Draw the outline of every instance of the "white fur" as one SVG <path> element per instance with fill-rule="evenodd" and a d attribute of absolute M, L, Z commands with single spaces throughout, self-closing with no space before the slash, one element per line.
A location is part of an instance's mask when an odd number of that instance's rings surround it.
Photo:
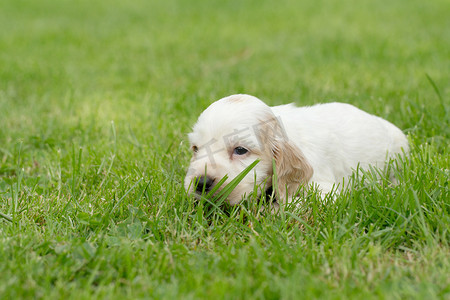
<path fill-rule="evenodd" d="M 185 187 L 191 193 L 196 194 L 193 181 L 206 173 L 215 185 L 223 176 L 228 175 L 227 183 L 240 173 L 243 169 L 257 159 L 261 159 L 259 163 L 238 185 L 228 198 L 229 203 L 235 204 L 253 191 L 255 185 L 265 185 L 266 188 L 274 183 L 272 160 L 276 161 L 277 185 L 274 189 L 279 201 L 291 200 L 301 185 L 316 183 L 324 194 L 335 188 L 342 188 L 347 179 L 358 166 L 364 169 L 370 165 L 383 168 L 387 159 L 408 151 L 408 142 L 401 130 L 384 119 L 369 114 L 349 104 L 338 103 L 320 104 L 308 107 L 296 107 L 292 104 L 270 107 L 257 98 L 247 95 L 233 95 L 214 102 L 202 113 L 189 136 L 191 147 L 199 149 L 193 156 L 185 181 Z M 250 151 L 242 156 L 233 152 L 237 146 L 245 148 Z"/>

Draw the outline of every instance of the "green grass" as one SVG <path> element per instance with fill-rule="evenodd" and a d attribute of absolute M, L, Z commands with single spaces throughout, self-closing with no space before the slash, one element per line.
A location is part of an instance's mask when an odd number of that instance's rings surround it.
<path fill-rule="evenodd" d="M 33 298 L 99 298 L 112 299 L 159 298 L 296 299 L 300 298 L 441 299 L 450 298 L 449 116 L 450 68 L 450 4 L 445 0 L 421 1 L 188 1 L 95 1 L 3 0 L 0 5 L 0 299 Z M 411 142 L 410 159 L 399 162 L 398 185 L 393 186 L 370 173 L 360 174 L 352 189 L 338 197 L 334 203 L 322 203 L 312 191 L 304 205 L 283 207 L 278 215 L 263 214 L 256 203 L 249 201 L 235 207 L 212 207 L 206 200 L 196 201 L 185 195 L 182 182 L 190 157 L 186 136 L 198 116 L 212 101 L 233 93 L 251 93 L 272 105 L 294 102 L 300 105 L 343 100 L 389 120 L 404 130 Z"/>

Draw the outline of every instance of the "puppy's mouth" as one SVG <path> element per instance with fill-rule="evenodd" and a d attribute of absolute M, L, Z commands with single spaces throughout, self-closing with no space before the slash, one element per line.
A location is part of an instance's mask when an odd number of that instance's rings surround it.
<path fill-rule="evenodd" d="M 276 196 L 271 185 L 265 190 L 264 195 L 264 199 L 262 200 L 266 203 L 276 203 L 277 201 Z M 218 194 L 216 193 L 220 193 L 220 189 L 218 189 L 215 193 L 211 194 L 207 191 L 198 191 L 196 190 L 190 193 L 195 199 L 199 200 L 205 197 L 212 198 L 213 198 Z"/>
<path fill-rule="evenodd" d="M 217 200 L 216 198 L 221 192 L 223 187 L 222 187 L 220 181 L 219 183 L 215 182 L 215 179 L 207 180 L 201 176 L 197 177 L 193 180 L 194 186 L 190 190 L 189 194 L 197 200 L 201 200 L 206 198 L 210 200 Z M 263 202 L 269 204 L 277 203 L 276 195 L 272 185 L 268 186 L 267 185 L 265 190 L 258 188 L 259 192 L 255 200 Z M 241 201 L 230 201 L 229 195 L 227 195 L 227 199 L 221 199 L 231 204 L 236 204 L 247 198 L 249 194 L 248 193 L 246 197 L 244 193 L 241 198 Z M 216 184 L 219 184 L 217 188 Z"/>
<path fill-rule="evenodd" d="M 273 191 L 273 187 L 271 186 L 270 186 L 266 189 L 265 194 L 265 202 L 268 203 L 273 203 L 277 202 L 277 200 Z"/>
<path fill-rule="evenodd" d="M 219 191 L 220 193 L 220 190 L 212 194 L 206 191 L 205 192 L 197 191 L 192 192 L 191 195 L 198 200 L 202 199 L 203 198 L 214 199 L 216 196 Z"/>

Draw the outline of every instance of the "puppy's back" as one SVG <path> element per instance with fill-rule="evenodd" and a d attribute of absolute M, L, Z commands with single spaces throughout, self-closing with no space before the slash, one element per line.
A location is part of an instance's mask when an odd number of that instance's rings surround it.
<path fill-rule="evenodd" d="M 349 104 L 335 103 L 320 104 L 307 107 L 296 107 L 292 105 L 285 105 L 272 107 L 272 111 L 281 121 L 289 139 L 293 141 L 301 150 L 314 167 L 316 173 L 322 171 L 336 180 L 351 174 L 351 170 L 359 165 L 364 168 L 370 165 L 383 166 L 387 156 L 392 157 L 408 150 L 408 140 L 401 130 L 391 123 L 381 118 L 365 112 Z M 324 174 L 315 174 L 322 176 Z"/>

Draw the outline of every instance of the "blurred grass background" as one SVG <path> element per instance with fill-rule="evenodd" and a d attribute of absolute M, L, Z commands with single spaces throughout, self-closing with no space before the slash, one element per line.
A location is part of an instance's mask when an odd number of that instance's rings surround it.
<path fill-rule="evenodd" d="M 0 66 L 0 108 L 3 113 L 0 137 L 5 151 L 19 140 L 35 140 L 65 142 L 73 138 L 97 139 L 109 132 L 109 122 L 113 120 L 136 130 L 146 129 L 145 142 L 170 144 L 175 139 L 181 140 L 198 114 L 212 101 L 233 93 L 249 93 L 261 98 L 271 105 L 292 102 L 302 105 L 332 101 L 346 101 L 386 118 L 406 130 L 418 130 L 423 138 L 442 134 L 432 126 L 422 131 L 419 122 L 433 122 L 423 119 L 423 105 L 443 118 L 443 105 L 448 107 L 449 58 L 450 40 L 447 2 L 437 0 L 426 3 L 419 1 L 394 1 L 388 4 L 363 1 L 282 1 L 277 3 L 254 1 L 231 2 L 197 1 L 193 4 L 185 1 L 134 1 L 127 3 L 119 1 L 2 1 L 0 13 Z M 444 99 L 440 102 L 426 74 L 432 78 Z M 81 130 L 80 134 L 72 134 L 76 128 Z"/>

